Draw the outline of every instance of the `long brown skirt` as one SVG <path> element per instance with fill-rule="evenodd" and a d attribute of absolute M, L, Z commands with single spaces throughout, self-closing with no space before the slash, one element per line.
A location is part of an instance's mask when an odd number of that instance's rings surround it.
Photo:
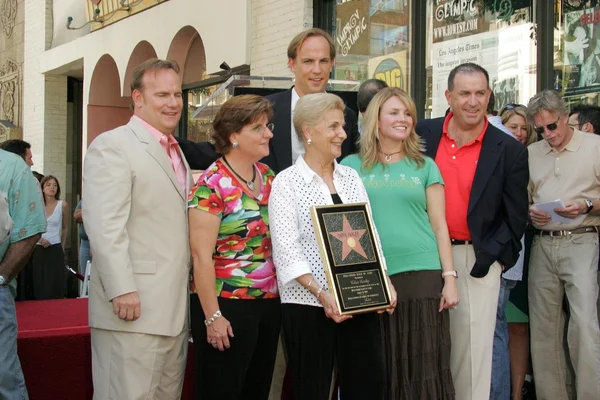
<path fill-rule="evenodd" d="M 398 307 L 392 315 L 384 314 L 381 320 L 386 362 L 388 386 L 388 395 L 390 400 L 455 400 L 455 392 L 450 367 L 450 355 L 451 345 L 448 310 L 438 311 L 443 283 L 440 270 L 435 271 L 422 271 L 397 274 L 390 277 L 398 295 Z"/>

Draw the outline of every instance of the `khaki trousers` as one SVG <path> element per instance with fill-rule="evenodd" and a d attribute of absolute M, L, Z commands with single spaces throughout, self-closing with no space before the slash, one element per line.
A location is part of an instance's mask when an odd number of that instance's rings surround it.
<path fill-rule="evenodd" d="M 92 372 L 94 387 L 93 400 L 177 400 L 181 398 L 181 394 L 185 372 L 188 343 L 188 331 L 187 327 L 180 335 L 173 337 L 134 333 L 113 331 L 91 328 L 92 360 Z"/>
<path fill-rule="evenodd" d="M 598 258 L 598 235 L 589 233 L 557 237 L 536 235 L 533 241 L 529 265 L 530 270 L 528 287 L 531 335 L 531 349 L 537 396 L 538 400 L 568 400 L 566 377 L 566 363 L 563 345 L 564 333 L 564 318 L 562 310 L 562 303 L 565 293 L 568 300 L 570 315 L 567 331 L 567 339 L 571 361 L 576 375 L 577 400 L 597 400 L 600 392 L 600 333 L 597 310 L 598 284 L 597 278 Z"/>
<path fill-rule="evenodd" d="M 487 275 L 482 278 L 474 278 L 469 274 L 475 262 L 474 250 L 472 245 L 457 245 L 452 247 L 454 266 L 458 274 L 458 290 L 460 298 L 460 302 L 456 309 L 450 310 L 450 329 L 452 346 L 450 361 L 457 399 L 464 400 L 476 400 L 489 399 L 490 394 L 493 348 L 493 342 L 500 285 L 501 267 L 497 261 L 491 266 Z"/>

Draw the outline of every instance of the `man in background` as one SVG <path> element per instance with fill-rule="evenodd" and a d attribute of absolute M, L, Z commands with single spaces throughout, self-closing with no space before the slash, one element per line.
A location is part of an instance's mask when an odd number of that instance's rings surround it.
<path fill-rule="evenodd" d="M 373 98 L 378 92 L 384 88 L 388 87 L 387 83 L 381 80 L 372 78 L 374 79 L 369 79 L 363 82 L 359 87 L 357 95 L 357 106 L 361 115 L 364 115 L 368 106 Z"/>
<path fill-rule="evenodd" d="M 28 142 L 18 139 L 13 139 L 3 142 L 0 146 L 0 148 L 6 151 L 16 154 L 22 158 L 30 168 L 34 165 L 33 158 L 31 150 L 31 146 Z"/>
<path fill-rule="evenodd" d="M 336 56 L 335 44 L 331 35 L 319 28 L 313 28 L 301 32 L 293 38 L 287 49 L 288 65 L 295 77 L 295 87 L 265 97 L 273 103 L 274 116 L 271 122 L 274 122 L 273 137 L 269 142 L 270 154 L 261 160 L 277 173 L 294 164 L 299 155 L 304 154 L 304 148 L 292 124 L 293 111 L 299 98 L 307 94 L 326 92 L 327 86 Z M 210 143 L 204 142 L 195 143 L 185 139 L 177 139 L 186 158 L 192 169 L 206 169 L 219 157 Z M 344 115 L 347 138 L 342 145 L 342 158 L 358 151 L 357 143 L 359 136 L 356 113 L 347 106 Z M 212 151 L 207 150 L 212 147 Z"/>
<path fill-rule="evenodd" d="M 27 399 L 28 397 L 23 375 L 17 352 L 17 325 L 14 301 L 15 289 L 14 279 L 29 258 L 34 247 L 46 228 L 46 219 L 39 185 L 33 176 L 29 167 L 20 157 L 0 149 L 0 236 L 4 242 L 0 244 L 0 399 Z M 12 226 L 12 232 L 8 236 L 7 227 L 9 231 Z"/>
<path fill-rule="evenodd" d="M 569 114 L 569 118 L 568 123 L 571 128 L 577 129 L 583 132 L 590 133 L 600 134 L 600 106 L 580 104 L 574 107 Z"/>

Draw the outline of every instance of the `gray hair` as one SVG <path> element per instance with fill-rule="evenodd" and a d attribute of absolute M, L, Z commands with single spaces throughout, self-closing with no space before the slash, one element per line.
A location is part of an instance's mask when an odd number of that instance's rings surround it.
<path fill-rule="evenodd" d="M 337 110 L 344 112 L 345 105 L 341 98 L 333 94 L 327 93 L 316 93 L 303 96 L 299 99 L 294 110 L 293 125 L 300 140 L 304 142 L 304 136 L 301 128 L 305 125 L 312 127 L 317 125 L 328 111 Z"/>
<path fill-rule="evenodd" d="M 555 115 L 561 116 L 567 113 L 567 107 L 559 92 L 552 90 L 544 90 L 538 93 L 531 98 L 527 106 L 527 119 L 530 124 L 535 125 L 535 116 L 543 110 L 545 110 Z"/>

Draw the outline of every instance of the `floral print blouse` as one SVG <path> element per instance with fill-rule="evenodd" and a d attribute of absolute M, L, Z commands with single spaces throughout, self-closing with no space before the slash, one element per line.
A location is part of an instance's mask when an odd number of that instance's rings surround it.
<path fill-rule="evenodd" d="M 271 238 L 268 215 L 268 202 L 274 173 L 266 164 L 256 163 L 254 167 L 258 169 L 257 180 L 261 185 L 258 197 L 253 196 L 224 165 L 220 158 L 202 174 L 188 195 L 188 207 L 205 211 L 222 218 L 213 257 L 216 276 L 216 284 L 217 296 L 225 298 L 250 299 L 279 297 L 275 269 L 271 254 Z M 190 288 L 192 292 L 197 293 L 192 277 Z"/>

